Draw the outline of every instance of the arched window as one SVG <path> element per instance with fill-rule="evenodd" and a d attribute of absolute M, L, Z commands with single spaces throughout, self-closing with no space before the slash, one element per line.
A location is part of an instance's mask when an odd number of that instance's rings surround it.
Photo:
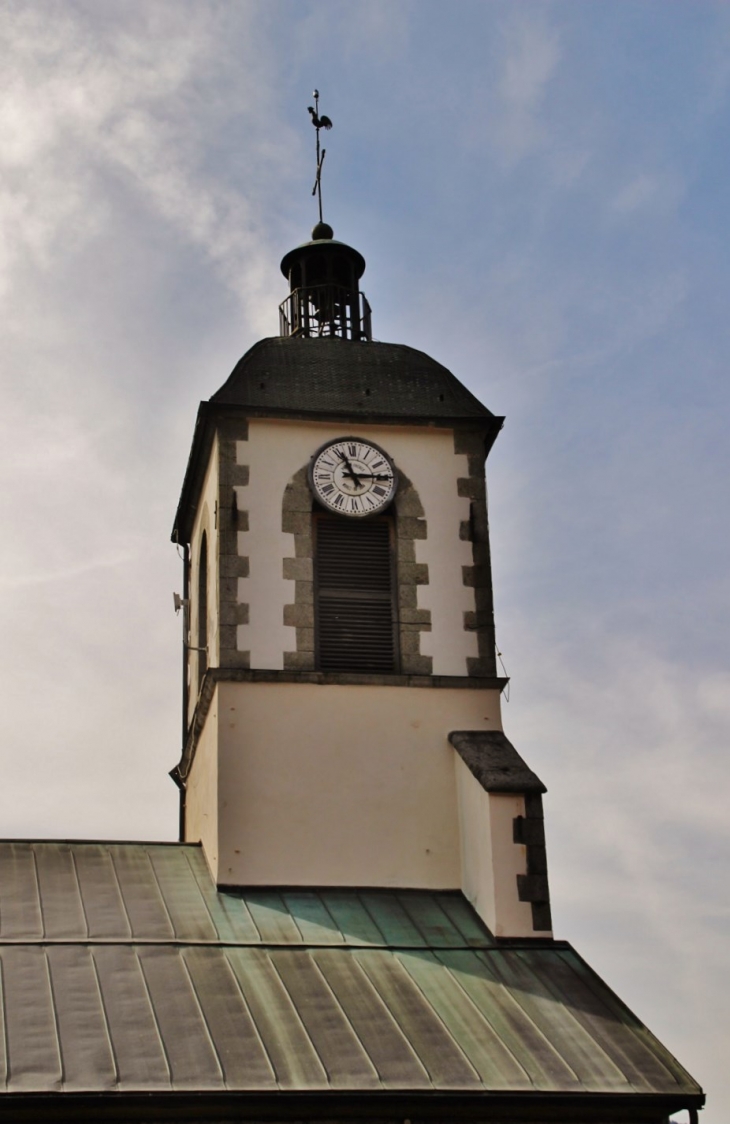
<path fill-rule="evenodd" d="M 208 665 L 207 651 L 208 641 L 208 569 L 207 536 L 203 531 L 200 548 L 198 571 L 197 623 L 198 689 L 199 690 Z"/>
<path fill-rule="evenodd" d="M 313 514 L 314 550 L 315 654 L 317 669 L 322 671 L 391 674 L 398 671 L 398 634 L 395 598 L 395 531 L 393 518 L 388 515 L 363 519 L 349 519 L 323 512 Z"/>

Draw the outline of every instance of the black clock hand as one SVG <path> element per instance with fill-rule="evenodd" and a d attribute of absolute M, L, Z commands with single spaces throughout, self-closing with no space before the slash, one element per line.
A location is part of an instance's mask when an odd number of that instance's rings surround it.
<path fill-rule="evenodd" d="M 345 454 L 338 450 L 338 453 L 347 466 L 348 471 L 347 474 L 353 479 L 359 481 L 364 479 L 385 480 L 392 480 L 392 474 L 359 473 L 355 473 L 349 460 Z"/>
<path fill-rule="evenodd" d="M 339 450 L 337 450 L 338 454 L 347 466 L 347 470 L 346 475 L 349 475 L 355 482 L 358 487 L 360 484 L 360 476 L 355 473 L 347 456 Z"/>

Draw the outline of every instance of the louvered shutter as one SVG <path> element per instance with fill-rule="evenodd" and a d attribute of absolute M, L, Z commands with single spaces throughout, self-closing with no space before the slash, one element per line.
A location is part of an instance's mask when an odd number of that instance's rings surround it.
<path fill-rule="evenodd" d="M 322 515 L 315 518 L 315 583 L 318 668 L 323 671 L 344 671 L 368 673 L 392 673 L 396 670 L 397 656 L 393 594 L 392 523 L 388 518 L 375 518 L 360 521 Z"/>

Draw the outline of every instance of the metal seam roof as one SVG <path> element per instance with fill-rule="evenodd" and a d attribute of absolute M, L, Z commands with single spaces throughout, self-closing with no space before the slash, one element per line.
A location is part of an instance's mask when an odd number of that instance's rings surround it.
<path fill-rule="evenodd" d="M 0 844 L 0 1089 L 9 1094 L 156 1093 L 410 1093 L 631 1094 L 701 1096 L 699 1088 L 673 1058 L 566 945 L 558 941 L 519 946 L 497 944 L 458 892 L 265 889 L 219 894 L 211 880 L 200 848 L 194 845 L 16 842 Z"/>
<path fill-rule="evenodd" d="M 415 891 L 277 889 L 219 893 L 213 884 L 200 846 L 190 844 L 25 842 L 0 842 L 0 943 L 64 941 L 96 942 L 175 942 L 290 945 L 302 944 L 422 947 L 488 945 L 494 941 L 458 892 L 436 895 Z"/>

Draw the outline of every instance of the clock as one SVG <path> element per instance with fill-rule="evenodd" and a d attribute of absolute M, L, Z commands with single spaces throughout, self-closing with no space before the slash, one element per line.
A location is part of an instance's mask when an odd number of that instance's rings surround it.
<path fill-rule="evenodd" d="M 393 462 L 383 450 L 376 445 L 357 438 L 345 437 L 328 443 L 317 451 L 310 462 L 309 475 L 310 488 L 319 502 L 330 511 L 352 517 L 364 517 L 384 511 L 394 498 L 398 483 L 397 471 Z"/>

